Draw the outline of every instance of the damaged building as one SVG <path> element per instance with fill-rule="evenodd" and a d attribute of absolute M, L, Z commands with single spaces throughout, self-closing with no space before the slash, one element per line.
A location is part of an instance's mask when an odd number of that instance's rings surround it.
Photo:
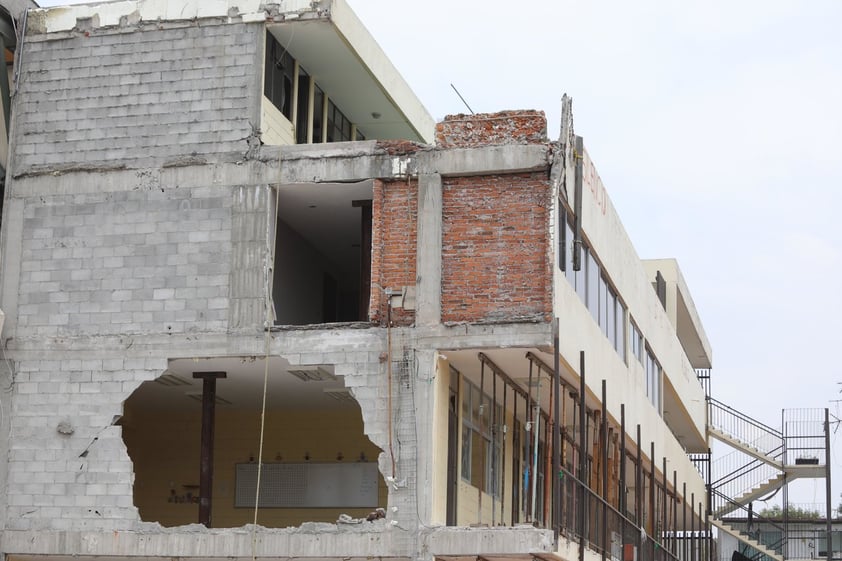
<path fill-rule="evenodd" d="M 543 112 L 529 110 L 451 116 L 436 124 L 344 0 L 261 2 L 254 0 L 123 0 L 50 9 L 3 1 L 14 42 L 4 44 L 12 92 L 4 98 L 9 143 L 2 219 L 0 305 L 4 314 L 0 397 L 0 553 L 8 561 L 106 561 L 170 559 L 539 559 L 713 559 L 708 414 L 711 349 L 683 276 L 674 260 L 641 261 L 573 124 L 572 101 L 564 97 L 561 134 L 550 140 Z M 804 476 L 821 475 L 825 458 L 805 467 Z"/>

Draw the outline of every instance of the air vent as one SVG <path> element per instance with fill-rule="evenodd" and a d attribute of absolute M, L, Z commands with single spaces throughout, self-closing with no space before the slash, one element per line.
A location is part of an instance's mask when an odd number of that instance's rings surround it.
<path fill-rule="evenodd" d="M 349 390 L 346 388 L 324 388 L 324 393 L 329 397 L 338 401 L 343 402 L 349 402 L 353 403 L 355 401 Z"/>
<path fill-rule="evenodd" d="M 155 382 L 164 386 L 189 386 L 190 382 L 187 381 L 180 377 L 173 374 L 168 374 L 166 373 L 154 380 Z"/>
<path fill-rule="evenodd" d="M 302 369 L 294 370 L 289 370 L 288 372 L 305 382 L 320 381 L 329 381 L 336 380 L 336 378 L 332 373 L 321 367 L 315 367 L 317 368 L 306 370 Z"/>
<path fill-rule="evenodd" d="M 188 392 L 184 394 L 189 398 L 201 403 L 203 399 L 202 392 Z M 232 402 L 223 398 L 216 394 L 215 403 L 218 405 L 231 405 Z"/>

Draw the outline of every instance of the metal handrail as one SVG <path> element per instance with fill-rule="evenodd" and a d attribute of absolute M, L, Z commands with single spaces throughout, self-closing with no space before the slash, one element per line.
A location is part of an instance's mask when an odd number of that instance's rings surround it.
<path fill-rule="evenodd" d="M 781 472 L 768 464 L 759 460 L 754 459 L 729 473 L 712 482 L 712 488 L 732 497 L 739 497 L 756 487 L 775 478 Z"/>
<path fill-rule="evenodd" d="M 751 515 L 753 522 L 761 523 L 780 531 L 782 537 L 777 544 L 765 544 L 756 539 L 757 542 L 771 550 L 782 553 L 787 542 L 787 533 L 784 526 L 776 523 L 770 519 L 763 517 L 752 511 Z M 718 499 L 735 506 L 735 510 L 739 510 L 744 512 L 747 519 L 750 510 L 746 507 L 736 502 L 724 494 L 714 489 L 711 494 Z M 739 533 L 745 533 L 741 531 Z M 744 534 L 750 537 L 750 535 Z"/>
<path fill-rule="evenodd" d="M 584 491 L 588 500 L 588 504 L 584 503 L 578 504 L 578 508 L 585 508 L 586 512 L 591 512 L 595 515 L 597 511 L 591 511 L 592 506 L 598 507 L 604 510 L 606 514 L 622 525 L 626 529 L 633 529 L 632 535 L 641 542 L 638 546 L 643 547 L 641 530 L 640 526 L 618 510 L 587 485 L 561 465 L 560 472 L 565 482 L 579 492 Z M 591 547 L 600 552 L 610 553 L 610 543 L 600 543 L 591 537 L 593 528 L 589 528 L 591 522 L 586 522 L 586 528 L 579 528 L 577 522 L 563 515 L 561 530 L 570 535 L 585 539 Z M 657 561 L 679 561 L 677 556 L 664 547 L 663 542 L 655 537 L 647 535 L 646 539 L 650 544 L 652 560 L 657 557 Z M 598 517 L 593 519 L 599 525 Z M 590 521 L 590 516 L 585 517 Z"/>
<path fill-rule="evenodd" d="M 708 421 L 710 426 L 719 430 L 748 445 L 754 446 L 765 452 L 769 447 L 774 448 L 780 445 L 783 439 L 782 432 L 752 418 L 713 398 L 708 397 L 707 401 L 708 405 Z"/>

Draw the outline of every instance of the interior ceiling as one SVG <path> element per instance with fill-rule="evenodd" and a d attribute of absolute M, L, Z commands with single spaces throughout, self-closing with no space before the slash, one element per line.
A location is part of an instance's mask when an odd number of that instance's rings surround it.
<path fill-rule="evenodd" d="M 529 385 L 529 360 L 525 357 L 528 351 L 539 357 L 547 367 L 553 368 L 552 353 L 543 352 L 536 349 L 515 348 L 487 350 L 481 351 L 489 358 L 515 382 L 522 391 L 527 392 Z M 672 431 L 689 451 L 705 451 L 708 445 L 693 427 L 671 386 L 665 377 L 664 389 L 664 419 L 669 422 Z M 442 351 L 449 361 L 451 365 L 478 387 L 481 383 L 482 371 L 478 350 L 462 350 L 458 351 Z M 549 410 L 550 398 L 553 388 L 551 376 L 544 370 L 533 367 L 532 399 L 537 399 L 545 411 Z M 484 380 L 485 393 L 491 395 L 494 376 L 492 370 L 486 365 Z M 562 366 L 562 379 L 567 381 L 572 388 L 579 388 L 578 376 L 568 371 Z M 503 381 L 499 376 L 497 380 L 498 402 L 502 403 Z M 588 407 L 599 407 L 594 395 L 588 395 Z M 519 411 L 523 411 L 523 405 L 519 405 Z M 536 383 L 535 379 L 540 379 L 540 385 Z M 508 399 L 512 399 L 510 391 Z"/>
<path fill-rule="evenodd" d="M 355 123 L 367 139 L 404 139 L 423 142 L 405 116 L 344 40 L 329 20 L 297 21 L 272 25 L 269 29 L 281 46 L 285 47 L 307 73 L 315 79 L 320 88 L 329 96 L 351 122 Z"/>
<path fill-rule="evenodd" d="M 373 179 L 355 183 L 317 183 L 280 185 L 279 190 L 278 213 L 280 219 L 297 232 L 342 271 L 356 271 L 359 267 L 359 255 L 361 239 L 361 209 L 351 205 L 354 200 L 372 200 Z"/>
<path fill-rule="evenodd" d="M 529 384 L 529 361 L 526 357 L 527 352 L 531 352 L 540 358 L 547 366 L 552 367 L 552 354 L 540 352 L 536 349 L 514 348 L 510 349 L 442 351 L 451 365 L 478 387 L 482 384 L 487 395 L 492 396 L 494 373 L 488 365 L 484 369 L 484 384 L 482 364 L 478 356 L 479 351 L 483 353 L 501 369 L 518 387 L 522 392 L 528 392 Z M 538 399 L 546 412 L 549 406 L 549 397 L 552 390 L 551 377 L 546 371 L 533 367 L 532 399 Z M 503 403 L 503 380 L 498 375 L 497 380 L 498 403 Z M 508 399 L 512 399 L 510 392 Z"/>
<path fill-rule="evenodd" d="M 130 396 L 134 406 L 153 410 L 171 410 L 200 409 L 203 381 L 193 377 L 193 372 L 225 372 L 227 377 L 216 382 L 217 407 L 237 409 L 260 409 L 263 397 L 264 375 L 267 362 L 264 357 L 227 357 L 223 358 L 185 358 L 171 360 L 167 370 L 155 381 L 146 382 Z M 289 370 L 302 370 L 315 371 L 315 366 L 291 366 L 287 360 L 279 357 L 270 357 L 268 362 L 267 409 L 329 409 L 359 407 L 345 388 L 341 377 L 331 377 L 323 381 L 305 381 L 292 374 Z M 329 375 L 334 373 L 333 365 L 322 365 L 321 370 Z"/>

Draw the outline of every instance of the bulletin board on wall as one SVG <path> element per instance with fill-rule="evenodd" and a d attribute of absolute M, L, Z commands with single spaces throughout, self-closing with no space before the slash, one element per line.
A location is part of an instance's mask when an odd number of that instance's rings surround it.
<path fill-rule="evenodd" d="M 260 508 L 315 508 L 330 507 L 353 508 L 373 508 L 378 506 L 378 493 L 379 471 L 375 462 L 325 463 L 308 463 L 266 463 L 262 465 L 259 504 Z M 236 478 L 235 507 L 254 507 L 256 493 L 258 464 L 253 462 L 236 464 Z"/>

